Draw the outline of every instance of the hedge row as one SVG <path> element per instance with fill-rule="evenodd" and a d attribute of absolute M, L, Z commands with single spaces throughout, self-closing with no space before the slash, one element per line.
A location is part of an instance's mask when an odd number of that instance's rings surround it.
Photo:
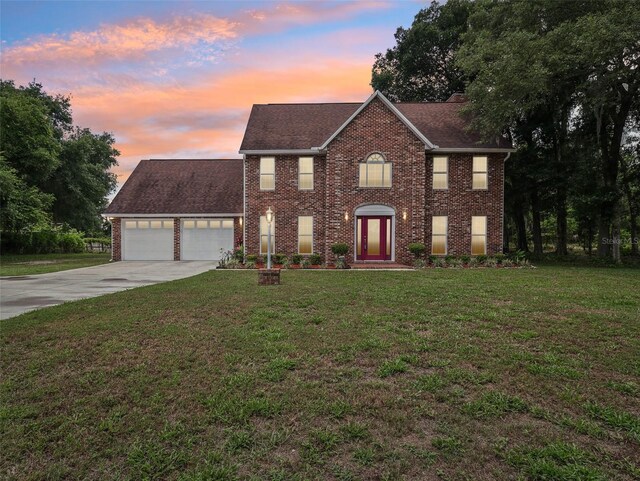
<path fill-rule="evenodd" d="M 36 254 L 59 253 L 80 253 L 85 251 L 85 241 L 82 234 L 74 230 L 63 232 L 63 231 L 51 229 L 52 230 L 44 230 L 28 232 L 2 232 L 0 236 L 2 254 Z"/>

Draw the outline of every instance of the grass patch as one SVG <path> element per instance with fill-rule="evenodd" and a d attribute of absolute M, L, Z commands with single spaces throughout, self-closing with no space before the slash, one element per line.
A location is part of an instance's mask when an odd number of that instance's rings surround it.
<path fill-rule="evenodd" d="M 508 462 L 515 466 L 531 481 L 604 481 L 609 478 L 593 464 L 593 457 L 573 444 L 561 443 L 553 443 L 540 448 L 524 447 L 512 450 L 506 454 Z"/>
<path fill-rule="evenodd" d="M 632 479 L 637 474 L 640 325 L 636 320 L 640 301 L 640 278 L 636 269 L 542 267 L 535 269 L 452 269 L 401 272 L 285 270 L 281 286 L 257 286 L 255 271 L 211 271 L 198 276 L 43 309 L 3 321 L 0 343 L 4 373 L 0 382 L 1 479 L 177 479 L 181 480 L 432 479 Z"/>
<path fill-rule="evenodd" d="M 19 276 L 41 274 L 97 265 L 108 263 L 111 257 L 110 253 L 82 253 L 78 254 L 51 254 L 29 255 L 6 255 L 0 256 L 0 276 Z"/>

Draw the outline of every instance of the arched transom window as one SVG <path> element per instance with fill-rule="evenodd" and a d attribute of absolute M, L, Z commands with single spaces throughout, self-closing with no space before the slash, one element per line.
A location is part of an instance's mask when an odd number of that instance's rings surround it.
<path fill-rule="evenodd" d="M 383 155 L 379 153 L 370 154 L 365 161 L 360 164 L 359 181 L 359 187 L 391 187 L 392 169 L 392 164 L 386 161 Z"/>

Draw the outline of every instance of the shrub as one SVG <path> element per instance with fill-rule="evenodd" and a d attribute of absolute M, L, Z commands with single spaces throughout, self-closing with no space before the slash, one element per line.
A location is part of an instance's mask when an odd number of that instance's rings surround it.
<path fill-rule="evenodd" d="M 244 248 L 242 247 L 238 247 L 234 252 L 233 256 L 237 261 L 242 262 L 244 261 Z"/>
<path fill-rule="evenodd" d="M 409 252 L 417 259 L 421 258 L 424 254 L 426 250 L 425 244 L 421 243 L 411 243 L 408 247 Z"/>
<path fill-rule="evenodd" d="M 485 255 L 479 255 L 475 257 L 477 261 L 480 265 L 484 265 L 487 259 L 487 256 Z"/>
<path fill-rule="evenodd" d="M 468 255 L 463 255 L 459 257 L 461 258 L 460 259 L 463 264 L 469 264 L 471 257 Z"/>
<path fill-rule="evenodd" d="M 497 260 L 493 257 L 488 257 L 486 261 L 485 262 L 486 267 L 496 267 L 498 264 Z"/>
<path fill-rule="evenodd" d="M 433 266 L 436 267 L 440 268 L 445 267 L 447 266 L 447 262 L 445 258 L 440 257 L 436 257 L 433 261 Z"/>
<path fill-rule="evenodd" d="M 413 264 L 414 268 L 419 269 L 424 268 L 426 264 L 424 260 L 425 259 L 416 258 Z"/>
<path fill-rule="evenodd" d="M 309 259 L 303 259 L 302 263 L 301 261 L 301 267 L 304 269 L 308 269 L 311 265 L 311 261 L 310 263 Z"/>
<path fill-rule="evenodd" d="M 331 246 L 332 253 L 337 256 L 344 256 L 348 253 L 349 249 L 349 248 L 348 244 L 344 243 L 336 243 Z"/>
<path fill-rule="evenodd" d="M 295 254 L 291 256 L 291 264 L 295 264 L 299 265 L 302 262 L 303 256 L 299 254 Z"/>
<path fill-rule="evenodd" d="M 279 253 L 275 253 L 277 254 L 272 254 L 271 259 L 273 264 L 282 264 L 285 259 L 287 259 L 287 257 L 285 254 Z"/>
<path fill-rule="evenodd" d="M 85 251 L 85 242 L 81 233 L 73 229 L 65 231 L 58 228 L 50 228 L 36 231 L 24 232 L 2 232 L 2 253 L 29 254 L 70 253 L 79 253 Z"/>
<path fill-rule="evenodd" d="M 495 257 L 497 264 L 502 264 L 502 263 L 506 257 L 504 254 L 496 254 Z"/>
<path fill-rule="evenodd" d="M 437 258 L 438 260 L 438 257 L 434 255 L 430 255 L 428 259 L 429 261 L 429 263 L 434 264 L 436 260 Z"/>
<path fill-rule="evenodd" d="M 256 267 L 255 262 L 249 261 L 248 260 L 245 264 L 245 268 L 248 269 L 255 269 Z"/>
<path fill-rule="evenodd" d="M 247 255 L 246 258 L 247 263 L 256 263 L 258 259 L 258 256 L 256 255 Z"/>
<path fill-rule="evenodd" d="M 308 259 L 311 265 L 321 265 L 322 263 L 322 257 L 318 254 L 311 254 Z"/>

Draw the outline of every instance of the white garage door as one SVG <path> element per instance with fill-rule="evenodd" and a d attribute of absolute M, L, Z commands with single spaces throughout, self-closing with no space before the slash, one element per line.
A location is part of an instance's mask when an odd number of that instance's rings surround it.
<path fill-rule="evenodd" d="M 219 260 L 224 252 L 232 250 L 234 245 L 233 219 L 195 219 L 182 221 L 181 243 L 182 257 L 183 260 Z"/>
<path fill-rule="evenodd" d="M 122 258 L 125 260 L 173 260 L 173 241 L 174 239 L 173 220 L 169 219 L 155 219 L 151 220 L 124 220 L 123 239 L 123 247 Z"/>

